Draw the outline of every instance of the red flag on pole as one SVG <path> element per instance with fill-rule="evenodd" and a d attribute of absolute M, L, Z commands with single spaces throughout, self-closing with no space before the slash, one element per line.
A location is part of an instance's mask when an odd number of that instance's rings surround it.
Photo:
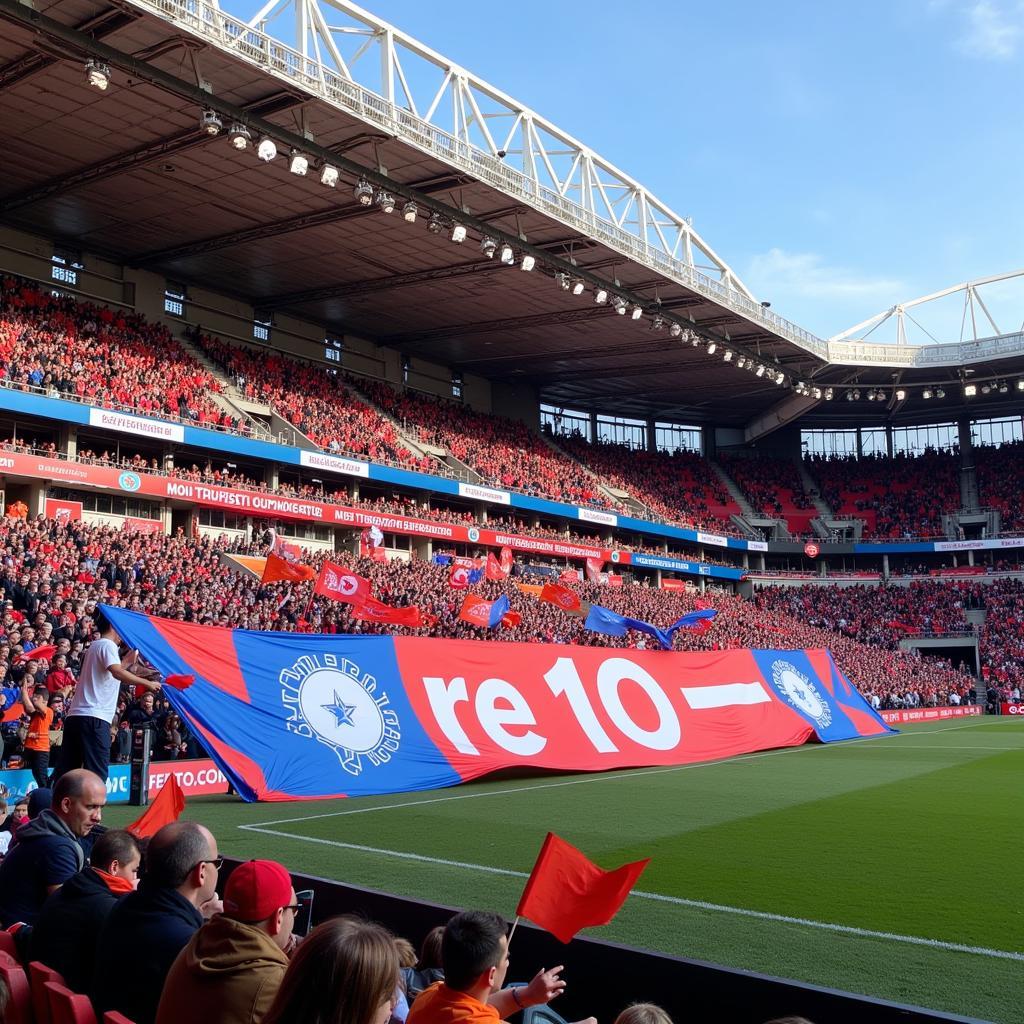
<path fill-rule="evenodd" d="M 393 607 L 373 598 L 369 597 L 354 605 L 351 614 L 352 618 L 364 621 L 373 621 L 416 628 L 425 625 L 419 606 Z"/>
<path fill-rule="evenodd" d="M 627 864 L 612 871 L 605 872 L 573 846 L 549 831 L 525 887 L 516 912 L 547 930 L 564 943 L 568 943 L 580 929 L 609 923 L 618 911 L 650 859 Z"/>
<path fill-rule="evenodd" d="M 135 822 L 127 826 L 127 830 L 140 839 L 152 836 L 164 826 L 177 820 L 186 806 L 185 797 L 177 781 L 176 776 L 172 773 L 149 806 Z"/>
<path fill-rule="evenodd" d="M 568 612 L 581 612 L 580 598 L 574 591 L 560 584 L 547 583 L 543 587 L 539 596 L 540 601 L 554 604 Z"/>
<path fill-rule="evenodd" d="M 470 584 L 469 577 L 470 570 L 463 566 L 453 562 L 450 569 L 449 578 L 450 585 L 453 589 L 462 590 L 467 589 Z"/>
<path fill-rule="evenodd" d="M 486 559 L 486 564 L 485 575 L 486 579 L 494 581 L 501 581 L 507 578 L 508 573 L 492 552 L 488 552 Z"/>
<path fill-rule="evenodd" d="M 500 565 L 506 576 L 511 573 L 514 562 L 514 557 L 511 548 L 505 546 L 500 549 L 499 558 Z"/>
<path fill-rule="evenodd" d="M 261 579 L 261 583 L 285 581 L 298 582 L 315 579 L 316 574 L 312 567 L 292 562 L 271 552 L 267 557 L 265 567 Z"/>
<path fill-rule="evenodd" d="M 325 560 L 314 588 L 314 593 L 344 603 L 360 604 L 370 597 L 371 586 L 370 581 L 335 563 Z"/>
<path fill-rule="evenodd" d="M 602 559 L 588 558 L 585 563 L 585 571 L 586 577 L 589 582 L 600 582 L 601 571 L 604 563 Z"/>

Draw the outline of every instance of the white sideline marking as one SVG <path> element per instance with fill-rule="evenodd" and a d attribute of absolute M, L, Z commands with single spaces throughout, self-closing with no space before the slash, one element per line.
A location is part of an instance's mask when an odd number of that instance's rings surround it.
<path fill-rule="evenodd" d="M 1024 962 L 1024 953 L 992 949 L 914 936 L 909 936 L 785 915 L 635 890 L 630 894 L 638 898 L 709 911 L 795 925 L 844 934 L 877 939 L 999 959 Z M 515 878 L 529 878 L 527 872 L 385 849 L 315 837 L 297 835 L 254 825 L 239 826 L 250 831 L 382 856 Z"/>

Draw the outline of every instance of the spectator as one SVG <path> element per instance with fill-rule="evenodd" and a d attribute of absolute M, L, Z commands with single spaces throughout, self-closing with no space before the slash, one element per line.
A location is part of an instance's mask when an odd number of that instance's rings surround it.
<path fill-rule="evenodd" d="M 663 1009 L 653 1003 L 634 1003 L 621 1012 L 613 1024 L 672 1024 L 671 1018 Z"/>
<path fill-rule="evenodd" d="M 86 854 L 80 841 L 100 823 L 106 799 L 106 786 L 96 775 L 84 769 L 67 772 L 54 786 L 52 806 L 41 811 L 38 816 L 19 827 L 16 836 L 17 841 L 0 866 L 0 928 L 20 922 L 31 924 L 35 921 L 47 897 L 83 868 Z"/>
<path fill-rule="evenodd" d="M 412 968 L 404 968 L 401 973 L 404 990 L 410 1006 L 420 993 L 444 978 L 441 955 L 443 935 L 445 930 L 443 926 L 437 926 L 424 937 L 420 950 L 418 959 Z"/>
<path fill-rule="evenodd" d="M 341 916 L 319 925 L 299 946 L 286 972 L 276 997 L 264 1019 L 264 1024 L 386 1024 L 391 1015 L 398 978 L 398 956 L 392 935 L 379 925 L 349 916 Z"/>
<path fill-rule="evenodd" d="M 58 971 L 72 990 L 85 993 L 91 991 L 97 956 L 97 938 L 106 919 L 118 899 L 134 891 L 137 884 L 140 855 L 139 843 L 131 833 L 121 830 L 111 830 L 104 833 L 93 846 L 91 864 L 74 875 L 46 900 L 31 933 L 30 942 L 31 957 Z"/>
<path fill-rule="evenodd" d="M 118 654 L 119 635 L 103 614 L 97 611 L 94 623 L 100 637 L 90 644 L 84 659 L 79 682 L 66 717 L 60 758 L 53 778 L 58 779 L 66 772 L 80 766 L 86 767 L 105 781 L 107 777 L 110 752 L 110 725 L 115 713 L 121 682 L 159 691 L 160 683 L 132 672 L 139 653 L 133 650 L 123 661 Z"/>
<path fill-rule="evenodd" d="M 27 736 L 24 742 L 25 758 L 37 787 L 41 789 L 47 787 L 50 750 L 50 731 L 54 717 L 54 711 L 48 703 L 49 692 L 45 686 L 32 686 L 32 682 L 26 681 L 23 685 L 21 693 L 22 704 L 30 717 Z"/>
<path fill-rule="evenodd" d="M 206 828 L 194 822 L 176 822 L 163 827 L 149 842 L 145 857 L 145 870 L 138 889 L 116 904 L 101 930 L 97 947 L 99 957 L 93 990 L 93 1002 L 98 1016 L 109 1010 L 118 1010 L 136 1024 L 153 1024 L 163 986 L 171 965 L 207 917 L 222 911 L 215 889 L 222 858 L 218 856 L 216 840 Z M 107 969 L 109 964 L 132 964 L 129 971 Z"/>
<path fill-rule="evenodd" d="M 265 860 L 250 860 L 233 870 L 224 891 L 224 913 L 209 920 L 193 936 L 175 960 L 167 976 L 156 1017 L 157 1024 L 178 1024 L 185 1019 L 191 1024 L 261 1024 L 279 988 L 289 962 L 287 952 L 294 948 L 292 929 L 297 909 L 296 896 L 289 874 L 281 864 Z"/>
<path fill-rule="evenodd" d="M 410 1010 L 407 1024 L 483 1024 L 505 1018 L 528 1006 L 547 1004 L 566 988 L 560 976 L 562 966 L 539 972 L 528 985 L 517 988 L 502 989 L 508 966 L 507 922 L 498 914 L 480 911 L 470 911 L 455 915 L 446 925 L 442 941 L 443 980 L 432 985 L 417 998 Z"/>
<path fill-rule="evenodd" d="M 14 833 L 21 825 L 28 821 L 28 799 L 26 795 L 15 799 L 13 810 L 0 824 L 0 831 L 6 832 L 10 834 Z M 6 813 L 6 803 L 4 807 Z"/>

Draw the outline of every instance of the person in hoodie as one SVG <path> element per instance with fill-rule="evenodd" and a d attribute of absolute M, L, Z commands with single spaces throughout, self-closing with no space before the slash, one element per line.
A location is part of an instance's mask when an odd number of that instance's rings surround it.
<path fill-rule="evenodd" d="M 288 965 L 288 954 L 293 947 L 293 927 L 298 906 L 291 878 L 282 864 L 266 860 L 251 860 L 234 869 L 223 892 L 224 913 L 209 920 L 195 934 L 175 960 L 165 982 L 156 1017 L 156 1024 L 178 1024 L 185 1019 L 191 1024 L 260 1024 L 276 995 Z"/>
<path fill-rule="evenodd" d="M 164 826 L 151 839 L 146 850 L 143 876 L 137 890 L 118 902 L 110 912 L 99 935 L 92 998 L 98 1018 L 111 1009 L 120 1012 L 136 1024 L 153 1024 L 164 983 L 172 963 L 207 918 L 223 911 L 215 890 L 222 862 L 214 836 L 199 823 L 178 821 Z"/>
<path fill-rule="evenodd" d="M 84 993 L 91 991 L 97 948 L 97 938 L 102 926 L 118 899 L 134 891 L 138 883 L 140 848 L 135 836 L 125 830 L 109 830 L 102 835 L 93 847 L 90 865 L 72 877 L 47 899 L 31 931 L 29 946 L 31 960 L 37 960 L 58 971 L 72 990 Z"/>
<path fill-rule="evenodd" d="M 5 928 L 19 922 L 33 925 L 47 897 L 85 866 L 86 854 L 82 841 L 100 823 L 106 799 L 105 783 L 91 771 L 80 769 L 66 773 L 52 791 L 51 805 L 17 829 L 16 841 L 0 865 L 0 926 Z"/>

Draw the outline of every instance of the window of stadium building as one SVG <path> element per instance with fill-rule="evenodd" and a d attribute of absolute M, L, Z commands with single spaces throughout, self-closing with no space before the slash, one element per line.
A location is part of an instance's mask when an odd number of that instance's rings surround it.
<path fill-rule="evenodd" d="M 647 449 L 647 425 L 645 421 L 617 417 L 597 416 L 597 437 L 599 441 L 614 444 L 623 444 L 635 449 Z"/>
<path fill-rule="evenodd" d="M 540 417 L 542 429 L 546 429 L 555 435 L 570 436 L 577 434 L 583 437 L 588 442 L 592 440 L 590 415 L 586 412 L 573 410 L 542 404 L 540 408 Z"/>
<path fill-rule="evenodd" d="M 972 443 L 981 446 L 997 446 L 1024 440 L 1024 433 L 1021 416 L 997 419 L 974 421 L 971 426 Z"/>
<path fill-rule="evenodd" d="M 340 364 L 343 358 L 343 339 L 327 336 L 324 341 L 325 347 L 325 357 L 328 361 Z"/>
<path fill-rule="evenodd" d="M 452 397 L 461 400 L 463 396 L 463 377 L 461 373 L 453 371 L 451 381 L 451 391 Z"/>
<path fill-rule="evenodd" d="M 805 454 L 809 456 L 840 457 L 858 454 L 857 437 L 857 430 L 801 430 L 801 437 L 802 446 Z"/>
<path fill-rule="evenodd" d="M 271 333 L 272 323 L 272 318 L 268 316 L 264 318 L 257 314 L 253 323 L 253 336 L 255 340 L 263 342 L 269 342 Z"/>
<path fill-rule="evenodd" d="M 183 284 L 168 281 L 165 288 L 164 301 L 164 313 L 177 317 L 184 317 L 185 313 L 186 289 Z"/>
<path fill-rule="evenodd" d="M 90 512 L 128 517 L 139 519 L 160 519 L 160 508 L 157 504 L 138 499 L 120 497 L 116 495 L 59 489 L 54 489 L 49 492 L 50 497 L 60 500 L 81 502 L 83 512 Z"/>
<path fill-rule="evenodd" d="M 74 286 L 78 284 L 78 271 L 84 267 L 80 253 L 73 250 L 55 247 L 52 258 L 51 278 L 62 283 Z"/>
<path fill-rule="evenodd" d="M 657 450 L 671 453 L 680 450 L 691 451 L 699 454 L 701 450 L 701 429 L 696 426 L 690 426 L 661 422 L 655 422 L 655 443 Z"/>
<path fill-rule="evenodd" d="M 936 450 L 949 451 L 958 445 L 958 429 L 956 423 L 946 423 L 923 426 L 893 428 L 892 433 L 893 454 L 921 455 L 927 450 Z"/>

